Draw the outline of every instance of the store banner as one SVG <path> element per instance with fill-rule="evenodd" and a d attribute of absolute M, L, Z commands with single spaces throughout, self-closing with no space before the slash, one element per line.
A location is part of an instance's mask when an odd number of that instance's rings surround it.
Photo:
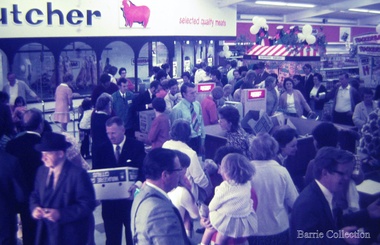
<path fill-rule="evenodd" d="M 378 56 L 380 56 L 380 45 L 358 45 L 357 54 L 360 55 Z"/>
<path fill-rule="evenodd" d="M 358 56 L 359 69 L 360 79 L 364 81 L 364 82 L 365 87 L 372 87 L 371 83 L 372 83 L 371 77 L 372 71 L 372 57 L 366 56 Z"/>
<path fill-rule="evenodd" d="M 226 36 L 236 37 L 236 6 L 219 7 L 216 1 L 192 0 L 107 0 L 70 0 L 66 1 L 60 0 L 0 0 L 0 28 L 1 38 L 61 37 L 131 36 Z"/>
<path fill-rule="evenodd" d="M 354 38 L 354 44 L 362 44 L 375 43 L 380 44 L 380 34 L 366 34 L 368 35 L 363 35 L 355 37 Z"/>

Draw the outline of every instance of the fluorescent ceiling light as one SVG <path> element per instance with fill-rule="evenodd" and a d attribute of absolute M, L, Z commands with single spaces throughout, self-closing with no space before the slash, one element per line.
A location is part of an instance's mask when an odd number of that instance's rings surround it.
<path fill-rule="evenodd" d="M 369 13 L 380 14 L 380 11 L 366 9 L 362 9 L 352 8 L 353 9 L 348 9 L 349 11 L 354 12 Z"/>
<path fill-rule="evenodd" d="M 255 3 L 259 5 L 264 5 L 281 6 L 293 7 L 308 8 L 312 8 L 316 6 L 313 4 L 294 3 L 281 2 L 273 1 L 256 1 Z"/>

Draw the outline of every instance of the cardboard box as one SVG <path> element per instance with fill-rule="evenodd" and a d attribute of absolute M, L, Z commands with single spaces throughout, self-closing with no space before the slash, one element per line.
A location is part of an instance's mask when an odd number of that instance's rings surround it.
<path fill-rule="evenodd" d="M 128 167 L 122 167 L 118 168 L 98 169 L 88 171 L 89 176 L 93 184 L 95 190 L 96 200 L 103 200 L 124 199 L 130 197 L 131 194 L 128 191 L 131 185 L 135 183 L 138 177 L 138 168 Z"/>
<path fill-rule="evenodd" d="M 139 120 L 140 132 L 145 133 L 149 133 L 150 128 L 153 120 L 154 120 L 155 116 L 155 114 L 154 110 L 148 110 L 146 111 L 140 111 L 139 114 Z"/>

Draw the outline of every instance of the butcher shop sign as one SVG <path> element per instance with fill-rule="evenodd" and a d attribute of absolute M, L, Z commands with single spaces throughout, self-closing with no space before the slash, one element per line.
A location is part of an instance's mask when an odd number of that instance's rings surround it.
<path fill-rule="evenodd" d="M 0 26 L 1 38 L 59 37 L 133 36 L 236 36 L 236 6 L 218 7 L 216 1 L 190 0 L 163 0 L 159 1 L 153 0 L 67 0 L 0 0 Z M 169 9 L 175 9 L 168 14 Z"/>

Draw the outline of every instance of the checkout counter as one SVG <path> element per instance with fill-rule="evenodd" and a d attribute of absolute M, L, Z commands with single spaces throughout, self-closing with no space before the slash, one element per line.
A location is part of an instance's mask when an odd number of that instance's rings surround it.
<path fill-rule="evenodd" d="M 311 134 L 314 128 L 321 123 L 320 121 L 291 117 L 285 118 L 284 124 L 287 124 L 295 128 L 298 134 L 297 145 L 298 149 L 295 156 L 289 156 L 287 163 L 287 168 L 294 182 L 300 192 L 304 187 L 304 177 L 309 161 L 313 159 L 317 153 L 313 143 L 313 138 Z M 222 130 L 218 124 L 214 125 L 205 126 L 206 137 L 205 142 L 206 147 L 205 152 L 205 157 L 208 158 L 213 159 L 216 151 L 219 147 L 223 146 L 227 143 L 225 136 L 226 132 Z M 274 125 L 272 129 L 269 133 L 271 134 L 275 128 L 279 126 L 278 122 L 273 116 L 271 118 Z M 352 127 L 341 125 L 335 125 L 339 129 L 351 129 Z"/>

